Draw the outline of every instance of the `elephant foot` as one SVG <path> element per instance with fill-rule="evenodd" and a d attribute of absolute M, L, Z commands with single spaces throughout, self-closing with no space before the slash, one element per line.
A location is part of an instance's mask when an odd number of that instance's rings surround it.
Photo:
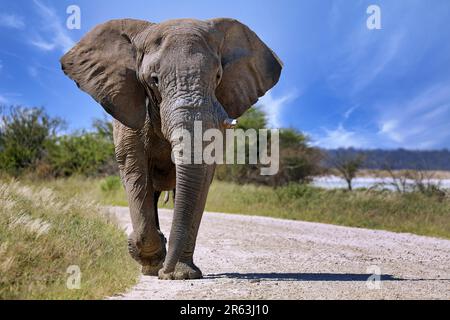
<path fill-rule="evenodd" d="M 143 265 L 141 271 L 143 275 L 150 276 L 158 276 L 158 274 L 159 270 L 163 268 L 163 260 L 159 260 L 161 261 L 156 265 Z"/>
<path fill-rule="evenodd" d="M 150 276 L 158 276 L 158 271 L 163 267 L 163 263 L 166 255 L 165 239 L 162 235 L 161 241 L 164 245 L 162 247 L 155 249 L 144 246 L 137 243 L 130 238 L 128 242 L 128 247 L 131 257 L 135 259 L 138 263 L 142 265 L 142 274 Z"/>
<path fill-rule="evenodd" d="M 202 279 L 202 273 L 200 269 L 193 263 L 183 262 L 178 262 L 175 267 L 175 269 L 171 272 L 165 272 L 164 268 L 159 270 L 158 277 L 161 280 L 181 280 L 198 279 Z"/>

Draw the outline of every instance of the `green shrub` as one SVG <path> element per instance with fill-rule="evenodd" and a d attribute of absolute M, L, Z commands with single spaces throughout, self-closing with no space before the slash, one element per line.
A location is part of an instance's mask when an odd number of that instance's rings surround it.
<path fill-rule="evenodd" d="M 100 182 L 100 187 L 102 191 L 107 192 L 116 191 L 121 189 L 122 184 L 120 178 L 117 176 L 109 176 L 105 178 Z"/>
<path fill-rule="evenodd" d="M 53 140 L 48 149 L 48 160 L 52 167 L 54 176 L 70 176 L 74 174 L 95 175 L 99 172 L 99 168 L 109 161 L 114 155 L 114 146 L 108 139 L 96 133 L 89 133 L 83 132 L 79 134 L 61 136 Z"/>
<path fill-rule="evenodd" d="M 46 157 L 47 153 L 47 142 L 52 138 L 56 137 L 57 130 L 63 126 L 64 122 L 58 118 L 52 118 L 45 112 L 43 108 L 26 108 L 18 106 L 8 108 L 0 107 L 1 120 L 0 133 L 0 170 L 16 176 L 22 173 L 27 169 L 34 167 Z"/>

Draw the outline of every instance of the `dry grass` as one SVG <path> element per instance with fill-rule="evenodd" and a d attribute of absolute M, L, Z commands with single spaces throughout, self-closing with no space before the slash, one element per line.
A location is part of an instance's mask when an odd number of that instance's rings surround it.
<path fill-rule="evenodd" d="M 413 233 L 424 235 L 450 238 L 450 199 L 448 194 L 444 198 L 441 194 L 433 195 L 428 195 L 417 192 L 402 194 L 396 192 L 371 190 L 357 190 L 350 192 L 343 190 L 327 190 L 304 185 L 295 184 L 274 189 L 269 187 L 250 185 L 243 185 L 214 181 L 210 189 L 206 206 L 206 210 L 211 211 L 268 216 L 289 219 L 319 222 L 358 227 Z M 126 196 L 118 178 L 96 179 L 75 178 L 56 180 L 43 183 L 63 193 L 69 195 L 79 194 L 95 200 L 104 205 L 127 205 Z M 168 205 L 163 205 L 161 198 L 160 207 L 172 208 L 172 198 Z"/>
<path fill-rule="evenodd" d="M 0 299 L 95 299 L 121 292 L 136 282 L 139 271 L 137 266 L 129 257 L 126 247 L 126 236 L 100 206 L 90 199 L 80 194 L 59 192 L 52 188 L 5 179 L 0 182 Z M 68 267 L 73 265 L 78 266 L 81 272 L 80 288 L 71 290 L 66 286 L 69 279 Z"/>
<path fill-rule="evenodd" d="M 358 177 L 372 177 L 387 178 L 391 178 L 391 173 L 387 170 L 371 170 L 366 169 L 358 171 L 357 176 Z M 429 171 L 422 171 L 428 174 L 426 175 L 435 179 L 450 179 L 450 171 L 439 171 L 431 170 Z M 399 174 L 406 171 L 412 171 L 410 170 L 392 170 L 392 172 Z M 339 176 L 339 173 L 335 170 L 333 169 L 329 171 L 334 175 Z"/>

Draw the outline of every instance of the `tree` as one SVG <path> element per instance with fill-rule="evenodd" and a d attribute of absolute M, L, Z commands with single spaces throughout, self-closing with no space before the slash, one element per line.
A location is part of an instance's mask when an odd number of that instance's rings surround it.
<path fill-rule="evenodd" d="M 12 106 L 8 108 L 4 107 L 0 107 L 1 118 L 0 131 L 0 169 L 13 175 L 17 175 L 21 173 L 26 169 L 36 165 L 41 160 L 46 156 L 46 145 L 50 138 L 56 137 L 57 131 L 64 127 L 64 121 L 56 117 L 52 118 L 45 112 L 43 108 L 34 107 L 30 108 L 25 108 L 21 106 Z"/>
<path fill-rule="evenodd" d="M 280 168 L 277 180 L 277 185 L 283 185 L 292 182 L 302 183 L 309 182 L 312 176 L 316 175 L 322 172 L 321 166 L 319 165 L 322 160 L 323 156 L 322 152 L 318 148 L 314 148 L 309 145 L 309 138 L 299 131 L 294 128 L 280 129 Z"/>
<path fill-rule="evenodd" d="M 97 133 L 93 132 L 82 132 L 77 134 L 65 135 L 56 138 L 53 145 L 49 149 L 49 155 L 48 160 L 52 168 L 54 176 L 70 176 L 74 174 L 95 175 L 99 173 L 100 169 L 114 154 L 114 147 L 108 138 L 104 137 Z"/>
<path fill-rule="evenodd" d="M 220 180 L 226 180 L 241 183 L 251 183 L 278 186 L 287 184 L 291 182 L 297 182 L 301 183 L 309 181 L 311 176 L 318 173 L 321 170 L 319 164 L 323 154 L 316 148 L 310 147 L 308 138 L 296 129 L 291 128 L 281 129 L 279 133 L 280 142 L 279 159 L 279 169 L 278 173 L 272 176 L 264 176 L 260 175 L 262 164 L 248 164 L 248 160 L 244 166 L 236 164 L 230 165 L 219 165 L 216 171 L 216 177 Z M 239 118 L 237 129 L 247 130 L 252 129 L 258 130 L 267 128 L 267 122 L 266 115 L 262 109 L 256 106 L 247 111 L 244 115 Z M 248 141 L 246 141 L 246 161 L 248 158 Z M 257 144 L 258 149 L 260 144 L 258 139 Z M 270 144 L 270 130 L 268 136 Z"/>
<path fill-rule="evenodd" d="M 364 164 L 365 158 L 364 154 L 360 153 L 348 153 L 339 149 L 330 160 L 333 166 L 342 176 L 345 180 L 347 184 L 349 191 L 352 191 L 352 182 L 360 168 Z"/>
<path fill-rule="evenodd" d="M 96 132 L 100 137 L 105 138 L 111 142 L 112 144 L 113 142 L 113 124 L 111 120 L 106 116 L 104 116 L 103 119 L 94 119 L 93 123 L 92 125 Z"/>

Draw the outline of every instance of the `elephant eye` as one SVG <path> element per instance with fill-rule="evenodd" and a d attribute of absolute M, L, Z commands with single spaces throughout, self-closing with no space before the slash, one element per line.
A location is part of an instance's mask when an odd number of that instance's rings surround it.
<path fill-rule="evenodd" d="M 221 79 L 221 72 L 219 71 L 216 76 L 217 83 L 219 83 Z"/>
<path fill-rule="evenodd" d="M 153 74 L 151 77 L 152 80 L 157 87 L 159 83 L 158 77 L 157 76 Z"/>

